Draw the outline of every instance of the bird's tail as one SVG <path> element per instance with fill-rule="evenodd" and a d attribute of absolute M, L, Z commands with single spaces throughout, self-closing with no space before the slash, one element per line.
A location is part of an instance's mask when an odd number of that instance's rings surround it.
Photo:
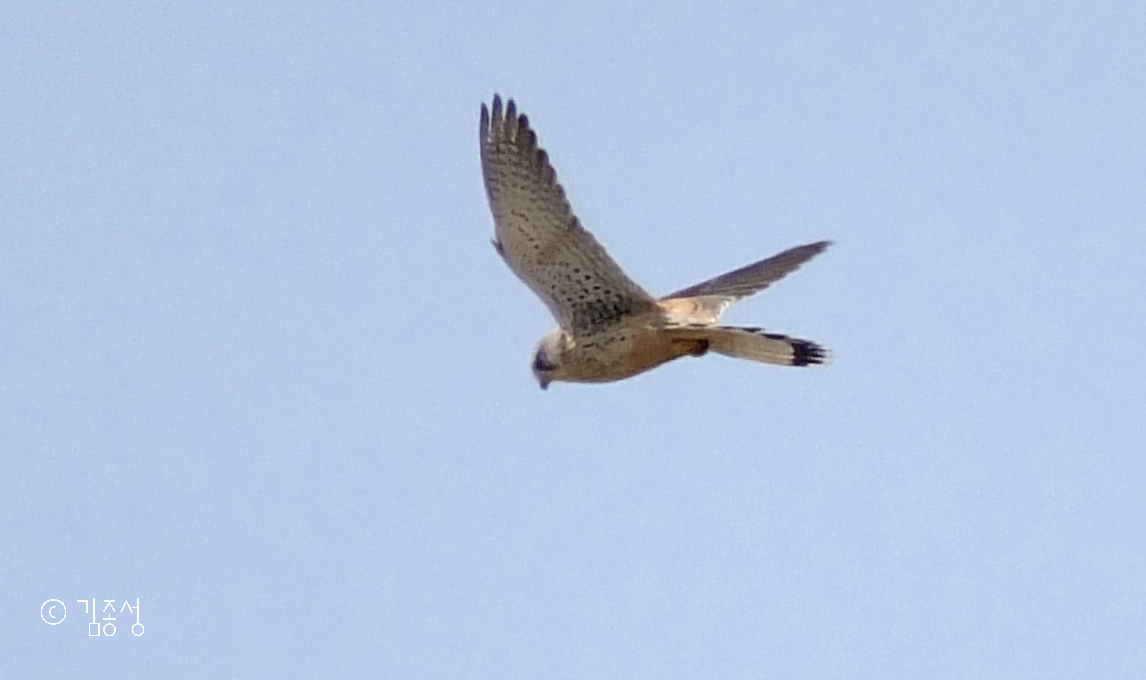
<path fill-rule="evenodd" d="M 705 349 L 727 356 L 778 365 L 796 366 L 821 365 L 831 361 L 831 351 L 812 341 L 769 332 L 760 328 L 693 325 L 684 325 L 667 329 L 678 339 L 703 341 Z"/>

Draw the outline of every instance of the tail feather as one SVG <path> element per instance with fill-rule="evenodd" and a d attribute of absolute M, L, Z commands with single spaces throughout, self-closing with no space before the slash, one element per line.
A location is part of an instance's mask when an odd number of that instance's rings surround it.
<path fill-rule="evenodd" d="M 701 338 L 707 341 L 709 350 L 723 355 L 777 365 L 802 366 L 828 364 L 831 360 L 830 350 L 812 341 L 769 332 L 760 328 L 690 325 L 672 329 L 673 334 L 683 338 Z"/>

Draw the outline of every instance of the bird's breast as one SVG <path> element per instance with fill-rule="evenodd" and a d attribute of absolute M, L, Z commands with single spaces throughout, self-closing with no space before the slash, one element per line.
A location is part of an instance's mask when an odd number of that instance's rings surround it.
<path fill-rule="evenodd" d="M 651 369 L 681 356 L 698 353 L 698 347 L 682 345 L 670 338 L 669 334 L 654 328 L 641 326 L 617 328 L 582 339 L 566 355 L 563 361 L 571 381 L 604 382 L 630 377 Z"/>

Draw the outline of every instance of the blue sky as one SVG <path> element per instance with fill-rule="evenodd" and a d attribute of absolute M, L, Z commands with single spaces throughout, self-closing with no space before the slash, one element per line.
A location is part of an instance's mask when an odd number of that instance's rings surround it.
<path fill-rule="evenodd" d="M 1146 368 L 1140 344 L 1146 333 L 1146 11 L 1140 3 L 574 3 L 562 5 L 487 3 L 6 4 L 0 11 L 0 497 L 0 677 L 789 678 L 1114 678 L 1146 675 Z M 836 352 L 828 369 L 790 370 L 713 357 L 680 361 L 621 384 L 538 388 L 528 371 L 532 345 L 554 322 L 495 255 L 478 162 L 477 111 L 495 92 L 515 97 L 536 128 L 582 221 L 646 289 L 665 293 L 801 243 L 831 238 L 837 245 L 783 282 L 731 310 L 728 320 L 815 339 Z M 125 613 L 114 637 L 88 637 L 82 599 L 139 601 L 143 636 L 131 636 Z M 67 619 L 49 627 L 38 614 L 50 597 L 67 603 Z"/>

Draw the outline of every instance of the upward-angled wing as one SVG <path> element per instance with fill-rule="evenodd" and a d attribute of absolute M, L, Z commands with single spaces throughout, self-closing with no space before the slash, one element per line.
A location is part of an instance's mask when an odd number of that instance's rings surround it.
<path fill-rule="evenodd" d="M 768 258 L 665 296 L 662 300 L 697 297 L 724 297 L 737 299 L 753 295 L 792 272 L 832 244 L 829 240 L 795 247 Z"/>
<path fill-rule="evenodd" d="M 495 227 L 494 245 L 515 274 L 537 294 L 564 328 L 576 335 L 586 335 L 625 316 L 657 310 L 655 300 L 630 279 L 575 217 L 544 151 L 538 147 L 536 137 L 525 115 L 517 115 L 514 101 L 510 98 L 503 114 L 501 98 L 494 96 L 491 113 L 483 103 L 481 110 L 480 131 L 482 169 Z"/>

